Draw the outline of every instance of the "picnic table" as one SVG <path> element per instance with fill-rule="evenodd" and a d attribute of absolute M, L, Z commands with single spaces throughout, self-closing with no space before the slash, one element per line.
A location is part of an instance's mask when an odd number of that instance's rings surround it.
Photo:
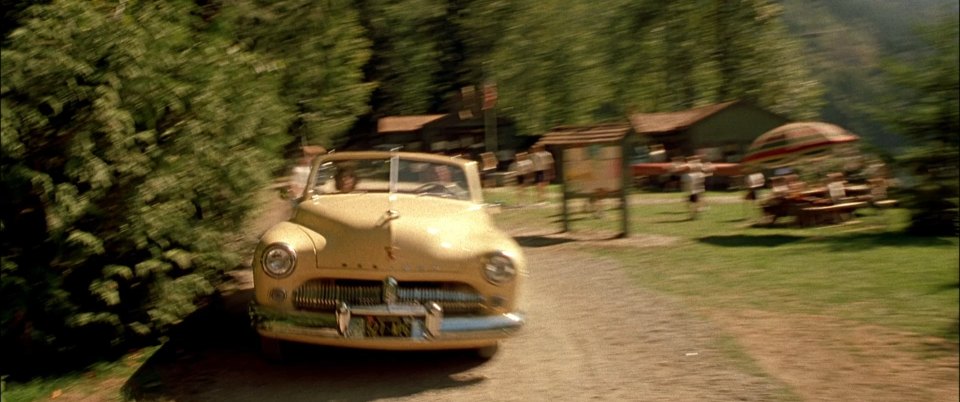
<path fill-rule="evenodd" d="M 823 224 L 834 224 L 841 223 L 850 219 L 856 210 L 868 206 L 868 202 L 864 201 L 853 201 L 827 205 L 810 206 L 799 208 L 796 212 L 797 223 L 802 226 L 809 226 Z"/>
<path fill-rule="evenodd" d="M 861 185 L 852 185 L 844 186 L 844 191 L 846 196 L 855 198 L 867 196 L 871 195 L 872 188 L 868 185 Z M 829 193 L 828 187 L 817 187 L 800 192 L 800 196 L 813 197 L 826 197 Z"/>
<path fill-rule="evenodd" d="M 804 226 L 841 223 L 850 219 L 858 209 L 869 207 L 883 209 L 897 205 L 897 201 L 886 197 L 886 186 L 873 183 L 868 184 L 845 184 L 837 197 L 827 186 L 813 188 L 801 191 L 791 191 L 776 192 L 761 202 L 761 207 L 764 215 L 772 224 L 780 217 L 795 217 L 796 224 Z"/>

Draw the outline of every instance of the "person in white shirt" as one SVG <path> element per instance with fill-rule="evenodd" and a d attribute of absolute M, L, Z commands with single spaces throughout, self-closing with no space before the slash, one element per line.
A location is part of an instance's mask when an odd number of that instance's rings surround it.
<path fill-rule="evenodd" d="M 547 184 L 554 179 L 554 160 L 551 153 L 545 150 L 543 145 L 538 144 L 531 148 L 530 158 L 533 165 L 534 175 L 534 182 L 537 187 L 537 202 L 542 203 L 546 202 L 545 194 Z"/>
<path fill-rule="evenodd" d="M 703 171 L 703 166 L 700 162 L 699 158 L 691 156 L 688 160 L 686 170 L 681 179 L 682 186 L 684 190 L 688 195 L 687 200 L 688 207 L 690 211 L 690 220 L 696 219 L 701 208 L 702 196 L 705 190 L 705 175 Z"/>
<path fill-rule="evenodd" d="M 746 203 L 744 205 L 744 211 L 746 216 L 749 217 L 751 211 L 756 204 L 759 197 L 758 191 L 765 185 L 765 178 L 763 173 L 758 172 L 747 175 L 745 179 L 745 187 L 747 187 L 747 192 L 745 196 Z"/>
<path fill-rule="evenodd" d="M 827 185 L 828 195 L 830 199 L 835 205 L 846 201 L 847 198 L 845 188 L 846 182 L 842 173 L 828 173 L 828 179 L 829 181 Z"/>

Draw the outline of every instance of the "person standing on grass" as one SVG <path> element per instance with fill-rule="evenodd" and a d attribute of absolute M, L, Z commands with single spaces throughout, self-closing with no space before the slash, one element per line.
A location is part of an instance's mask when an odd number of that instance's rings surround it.
<path fill-rule="evenodd" d="M 554 179 L 554 160 L 550 152 L 546 151 L 543 145 L 537 144 L 530 149 L 530 157 L 535 175 L 534 182 L 536 186 L 537 196 L 537 202 L 541 204 L 546 202 L 545 194 L 547 184 Z"/>
<path fill-rule="evenodd" d="M 763 173 L 758 172 L 752 173 L 746 176 L 745 180 L 745 184 L 747 188 L 747 193 L 745 197 L 746 202 L 745 204 L 745 214 L 747 218 L 749 218 L 750 212 L 755 206 L 757 202 L 759 190 L 765 185 L 765 178 Z"/>
<path fill-rule="evenodd" d="M 703 171 L 703 167 L 698 157 L 694 156 L 688 158 L 681 180 L 682 187 L 687 195 L 687 203 L 689 210 L 691 220 L 697 219 L 699 212 L 701 208 L 702 196 L 705 190 L 705 175 Z"/>

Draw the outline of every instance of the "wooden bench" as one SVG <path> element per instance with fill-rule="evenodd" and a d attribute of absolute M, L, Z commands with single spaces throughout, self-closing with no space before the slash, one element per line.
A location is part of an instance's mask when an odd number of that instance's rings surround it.
<path fill-rule="evenodd" d="M 867 206 L 869 202 L 861 201 L 857 201 L 821 206 L 813 206 L 800 209 L 797 215 L 797 221 L 800 225 L 805 226 L 828 223 L 839 223 L 849 219 L 854 211 Z"/>

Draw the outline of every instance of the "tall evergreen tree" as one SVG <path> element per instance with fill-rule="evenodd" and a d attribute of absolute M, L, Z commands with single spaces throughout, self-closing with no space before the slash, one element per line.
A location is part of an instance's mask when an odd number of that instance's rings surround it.
<path fill-rule="evenodd" d="M 198 9 L 190 2 L 149 1 L 111 4 L 78 0 L 62 0 L 28 9 L 22 27 L 12 32 L 0 58 L 2 77 L 0 105 L 2 132 L 2 222 L 3 371 L 25 370 L 48 361 L 45 355 L 56 354 L 59 361 L 95 355 L 139 337 L 151 337 L 194 311 L 196 299 L 210 293 L 219 271 L 234 267 L 240 259 L 222 248 L 225 239 L 236 231 L 252 205 L 255 190 L 270 180 L 269 173 L 278 163 L 279 146 L 286 142 L 284 129 L 291 115 L 276 97 L 277 79 L 258 59 L 207 31 Z"/>
<path fill-rule="evenodd" d="M 329 147 L 337 145 L 359 116 L 367 112 L 369 96 L 375 85 L 365 80 L 362 68 L 371 56 L 370 46 L 356 10 L 349 0 L 314 1 L 310 0 L 238 0 L 225 3 L 221 16 L 244 49 L 250 49 L 265 59 L 262 69 L 278 72 L 282 77 L 282 100 L 296 111 L 296 119 L 287 129 L 298 140 L 294 145 L 309 144 Z M 426 58 L 428 54 L 416 53 L 408 56 L 415 58 Z"/>
<path fill-rule="evenodd" d="M 804 65 L 803 55 L 795 41 L 788 36 L 781 22 L 781 9 L 775 4 L 765 0 L 753 0 L 742 2 L 715 1 L 696 3 L 673 3 L 666 5 L 654 2 L 623 2 L 614 6 L 613 18 L 606 28 L 607 47 L 615 50 L 609 53 L 607 60 L 614 69 L 628 79 L 621 78 L 621 82 L 636 83 L 634 88 L 617 91 L 622 104 L 634 105 L 643 110 L 675 110 L 736 99 L 749 101 L 796 119 L 814 118 L 821 102 L 821 89 Z"/>
<path fill-rule="evenodd" d="M 379 83 L 371 99 L 372 116 L 453 112 L 461 108 L 459 93 L 465 87 L 474 86 L 490 80 L 485 74 L 489 69 L 489 56 L 497 44 L 510 18 L 514 2 L 479 0 L 400 0 L 387 3 L 374 1 L 357 0 L 356 3 L 373 44 L 374 53 L 365 69 L 368 79 Z"/>
<path fill-rule="evenodd" d="M 665 3 L 649 1 L 604 0 L 600 2 L 572 1 L 549 6 L 538 2 L 515 2 L 503 33 L 485 68 L 485 76 L 495 77 L 501 83 L 502 112 L 516 117 L 523 133 L 538 134 L 557 124 L 583 123 L 622 118 L 631 110 L 654 111 L 676 110 L 736 99 L 746 100 L 796 119 L 815 118 L 820 107 L 822 90 L 805 66 L 802 52 L 782 27 L 780 7 L 766 0 L 735 2 Z"/>
<path fill-rule="evenodd" d="M 440 102 L 461 86 L 496 80 L 499 87 L 501 116 L 514 117 L 522 134 L 539 134 L 555 125 L 623 119 L 630 106 L 647 111 L 674 110 L 734 99 L 747 100 L 795 118 L 814 118 L 820 105 L 821 88 L 804 66 L 803 54 L 782 28 L 780 7 L 767 0 L 755 0 L 735 3 L 716 1 L 688 4 L 617 0 L 588 1 L 572 0 L 557 4 L 527 1 L 463 0 L 400 0 L 384 4 L 362 0 L 357 3 L 375 51 L 366 69 L 368 78 L 379 83 L 372 102 L 375 115 L 425 113 L 452 110 L 450 103 Z"/>
<path fill-rule="evenodd" d="M 895 131 L 910 139 L 910 148 L 898 157 L 898 162 L 907 169 L 916 181 L 907 191 L 906 206 L 911 209 L 911 232 L 926 235 L 956 235 L 958 231 L 958 209 L 957 200 L 960 172 L 958 161 L 960 154 L 960 57 L 960 24 L 953 15 L 924 30 L 928 46 L 919 51 L 910 51 L 910 61 L 892 60 L 887 63 L 885 77 L 897 87 L 897 91 L 874 110 L 875 115 Z"/>
<path fill-rule="evenodd" d="M 604 8 L 580 0 L 561 3 L 520 2 L 514 6 L 514 11 L 494 51 L 490 55 L 483 75 L 498 82 L 500 98 L 498 106 L 502 113 L 516 119 L 519 132 L 526 135 L 541 134 L 556 125 L 593 122 L 598 112 L 610 97 L 605 84 L 607 76 L 602 60 L 602 44 L 595 27 L 601 24 Z"/>
<path fill-rule="evenodd" d="M 464 2 L 452 0 L 400 0 L 387 3 L 376 1 L 356 0 L 363 22 L 373 43 L 374 54 L 364 68 L 368 79 L 379 83 L 371 100 L 372 114 L 374 118 L 390 115 L 408 115 L 452 111 L 457 107 L 449 102 L 451 93 L 455 93 L 468 84 L 462 75 L 462 63 L 467 54 L 463 41 L 462 23 Z"/>

